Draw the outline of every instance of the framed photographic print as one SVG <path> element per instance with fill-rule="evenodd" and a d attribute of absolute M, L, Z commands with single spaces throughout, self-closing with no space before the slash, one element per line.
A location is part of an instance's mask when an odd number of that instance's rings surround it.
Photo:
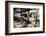
<path fill-rule="evenodd" d="M 44 33 L 45 31 L 45 4 L 43 3 L 31 2 L 26 2 L 14 1 L 5 1 L 5 33 L 6 35 L 10 35 L 23 34 L 36 33 Z"/>

